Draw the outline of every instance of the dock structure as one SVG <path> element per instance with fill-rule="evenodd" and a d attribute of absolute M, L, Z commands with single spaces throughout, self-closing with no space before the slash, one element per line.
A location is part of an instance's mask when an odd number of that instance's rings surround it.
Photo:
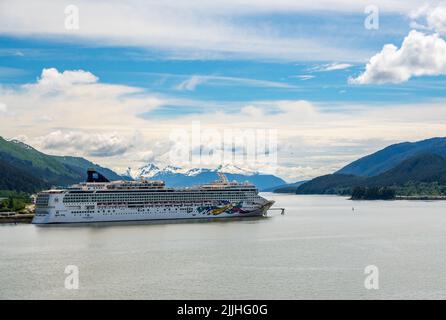
<path fill-rule="evenodd" d="M 281 215 L 284 215 L 285 213 L 285 208 L 271 208 L 267 211 L 281 211 Z"/>
<path fill-rule="evenodd" d="M 8 212 L 7 214 L 3 213 L 0 216 L 0 224 L 7 223 L 30 223 L 34 216 L 34 214 L 30 214 L 24 213 L 20 214 L 13 212 Z"/>

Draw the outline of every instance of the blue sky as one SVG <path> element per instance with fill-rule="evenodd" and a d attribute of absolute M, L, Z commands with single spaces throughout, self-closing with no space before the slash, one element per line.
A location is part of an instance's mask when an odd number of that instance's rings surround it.
<path fill-rule="evenodd" d="M 245 101 L 258 100 L 301 99 L 328 103 L 355 102 L 368 103 L 372 105 L 391 101 L 400 103 L 411 102 L 444 97 L 446 93 L 444 89 L 446 77 L 440 76 L 416 78 L 403 84 L 362 86 L 350 85 L 347 79 L 362 73 L 365 64 L 357 61 L 274 61 L 229 59 L 207 60 L 182 60 L 165 58 L 158 50 L 148 49 L 113 47 L 98 48 L 90 45 L 66 44 L 56 40 L 20 38 L 8 36 L 0 36 L 0 44 L 2 51 L 0 70 L 0 83 L 17 85 L 33 82 L 40 74 L 43 68 L 53 67 L 59 70 L 88 70 L 100 78 L 102 82 L 141 87 L 149 91 L 184 98 L 215 102 L 222 101 Z M 193 90 L 179 90 L 178 86 L 193 75 L 216 77 L 198 85 Z M 333 71 L 317 70 L 323 66 L 333 63 L 349 63 L 351 67 Z M 386 41 L 378 37 L 368 37 L 368 45 L 378 51 Z M 225 80 L 224 77 L 245 79 L 246 81 Z M 247 80 L 266 82 L 264 86 Z M 403 41 L 401 37 L 393 42 L 397 44 Z M 177 110 L 172 110 L 173 114 L 177 115 Z"/>
<path fill-rule="evenodd" d="M 59 70 L 87 70 L 98 76 L 104 82 L 136 86 L 162 94 L 167 94 L 183 98 L 217 101 L 245 101 L 256 100 L 301 99 L 323 102 L 367 102 L 373 104 L 385 101 L 407 102 L 442 97 L 446 94 L 443 87 L 446 77 L 440 76 L 419 78 L 403 84 L 381 86 L 356 86 L 347 84 L 348 77 L 356 76 L 363 71 L 365 60 L 313 60 L 305 61 L 269 58 L 249 59 L 222 56 L 214 59 L 203 57 L 198 59 L 188 58 L 172 58 L 169 51 L 165 51 L 155 48 L 144 48 L 120 46 L 99 46 L 89 42 L 81 44 L 73 40 L 45 37 L 34 37 L 3 35 L 0 39 L 0 81 L 4 84 L 20 84 L 32 82 L 39 76 L 43 68 L 53 67 Z M 381 15 L 379 30 L 366 30 L 362 26 L 365 14 L 334 14 L 327 12 L 321 12 L 310 16 L 299 14 L 267 15 L 251 18 L 259 24 L 263 21 L 280 25 L 280 30 L 296 35 L 309 33 L 323 40 L 348 45 L 350 50 L 359 50 L 372 55 L 380 50 L 385 43 L 393 43 L 399 45 L 410 29 L 407 17 L 400 15 Z M 213 79 L 199 85 L 193 90 L 178 90 L 178 85 L 193 75 L 206 76 L 239 78 L 274 82 L 285 87 L 264 87 L 260 91 L 255 83 Z M 321 66 L 334 63 L 347 63 L 353 66 L 340 70 L 330 71 L 316 70 Z M 336 41 L 332 39 L 335 33 Z"/>
<path fill-rule="evenodd" d="M 59 154 L 73 152 L 86 157 L 99 154 L 75 145 L 64 149 L 60 143 L 47 144 L 47 137 L 58 132 L 65 138 L 74 133 L 95 137 L 139 146 L 137 151 L 110 145 L 113 150 L 124 150 L 122 154 L 106 153 L 101 157 L 91 157 L 96 161 L 122 171 L 127 166 L 138 167 L 148 161 L 168 164 L 162 155 L 167 149 L 156 146 L 165 127 L 179 125 L 194 118 L 205 123 L 218 112 L 234 118 L 249 107 L 261 110 L 263 118 L 255 121 L 259 126 L 283 127 L 273 115 L 284 113 L 284 102 L 310 104 L 317 114 L 305 133 L 293 131 L 292 120 L 282 128 L 284 152 L 278 156 L 282 172 L 291 167 L 297 169 L 286 179 L 295 180 L 329 172 L 356 157 L 402 139 L 417 139 L 443 133 L 439 130 L 390 131 L 385 135 L 372 133 L 357 139 L 342 137 L 342 132 L 352 125 L 348 122 L 340 129 L 338 142 L 327 136 L 323 143 L 319 133 L 340 119 L 357 116 L 349 120 L 358 123 L 368 120 L 368 111 L 375 115 L 382 111 L 385 121 L 394 121 L 395 128 L 414 119 L 421 108 L 436 110 L 424 124 L 429 127 L 443 116 L 441 106 L 445 96 L 446 72 L 440 51 L 437 65 L 429 65 L 430 58 L 414 60 L 415 67 L 406 64 L 415 53 L 412 44 L 416 41 L 443 43 L 441 26 L 433 25 L 429 17 L 435 13 L 436 2 L 430 9 L 413 14 L 422 2 L 410 1 L 405 5 L 379 1 L 379 29 L 370 31 L 364 27 L 364 4 L 351 5 L 344 1 L 334 1 L 332 7 L 327 7 L 325 1 L 304 1 L 300 4 L 284 1 L 251 3 L 248 10 L 245 2 L 233 0 L 212 5 L 208 2 L 197 0 L 200 8 L 177 5 L 172 1 L 147 3 L 136 1 L 106 5 L 100 1 L 73 3 L 79 7 L 79 30 L 67 30 L 63 26 L 66 4 L 41 1 L 31 5 L 21 1 L 4 1 L 0 27 L 0 98 L 4 111 L 0 117 L 15 117 L 16 122 L 0 130 L 0 135 L 21 138 L 45 151 Z M 98 127 L 92 125 L 83 127 L 52 117 L 52 110 L 46 110 L 48 94 L 32 92 L 44 78 L 42 70 L 56 68 L 56 78 L 64 77 L 62 72 L 81 70 L 95 76 L 95 80 L 63 82 L 65 92 L 72 92 L 72 109 L 87 94 L 92 96 L 90 112 L 103 116 L 107 98 L 93 92 L 110 90 L 110 106 L 122 102 L 136 106 L 130 111 L 138 123 L 120 124 Z M 26 102 L 45 105 L 41 110 L 48 122 L 28 123 L 20 114 L 33 114 Z M 306 153 L 288 151 L 300 147 L 299 142 L 291 147 L 292 140 L 311 145 Z M 398 108 L 408 108 L 408 120 L 395 118 Z M 386 44 L 394 44 L 396 52 L 380 52 Z M 365 73 L 365 65 L 381 53 L 376 62 Z M 414 20 L 423 25 L 414 34 Z M 149 132 L 147 128 L 134 128 L 145 124 L 157 132 Z M 378 118 L 370 127 L 378 132 Z M 40 5 L 42 15 L 31 14 Z M 309 140 L 313 135 L 318 142 L 312 144 Z M 323 157 L 328 151 L 333 157 Z M 422 50 L 415 57 L 425 54 Z"/>

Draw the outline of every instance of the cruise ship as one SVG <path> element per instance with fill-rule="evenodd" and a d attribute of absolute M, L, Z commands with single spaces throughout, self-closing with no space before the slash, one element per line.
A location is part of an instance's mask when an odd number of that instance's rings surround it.
<path fill-rule="evenodd" d="M 100 222 L 158 220 L 183 219 L 200 219 L 262 216 L 265 215 L 274 202 L 259 196 L 257 187 L 248 183 L 229 182 L 223 173 L 219 173 L 219 180 L 211 183 L 189 188 L 168 188 L 163 181 L 144 180 L 136 181 L 109 181 L 101 174 L 93 170 L 87 170 L 87 181 L 64 189 L 53 189 L 41 192 L 37 194 L 35 215 L 32 222 L 38 224 Z"/>

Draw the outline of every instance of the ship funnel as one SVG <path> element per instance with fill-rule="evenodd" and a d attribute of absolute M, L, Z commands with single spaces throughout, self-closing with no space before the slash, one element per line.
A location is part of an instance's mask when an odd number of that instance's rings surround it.
<path fill-rule="evenodd" d="M 104 176 L 93 169 L 88 169 L 87 172 L 87 182 L 109 182 L 109 180 Z"/>

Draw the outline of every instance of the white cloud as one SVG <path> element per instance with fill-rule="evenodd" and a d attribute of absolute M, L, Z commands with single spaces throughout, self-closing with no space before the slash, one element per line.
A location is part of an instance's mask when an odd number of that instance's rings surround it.
<path fill-rule="evenodd" d="M 432 10 L 427 17 L 427 19 L 428 27 L 442 34 L 446 34 L 446 6 L 441 6 L 443 7 L 438 7 Z"/>
<path fill-rule="evenodd" d="M 193 75 L 188 79 L 180 83 L 177 87 L 178 90 L 184 90 L 191 91 L 195 90 L 198 85 L 206 81 L 207 79 L 206 77 L 195 75 Z"/>
<path fill-rule="evenodd" d="M 8 110 L 7 105 L 1 102 L 0 103 L 0 113 L 6 113 Z"/>
<path fill-rule="evenodd" d="M 315 76 L 313 75 L 297 75 L 299 76 L 294 76 L 297 78 L 303 81 L 309 80 L 315 78 Z"/>
<path fill-rule="evenodd" d="M 367 53 L 360 49 L 348 48 L 326 38 L 318 39 L 313 35 L 285 32 L 280 24 L 262 19 L 249 19 L 255 16 L 278 13 L 283 14 L 313 10 L 328 10 L 336 12 L 355 12 L 362 15 L 365 4 L 346 0 L 299 1 L 287 0 L 272 1 L 260 0 L 248 0 L 212 1 L 198 0 L 179 3 L 175 1 L 145 1 L 134 0 L 106 2 L 102 1 L 78 0 L 75 4 L 79 8 L 80 18 L 79 30 L 70 30 L 65 28 L 65 6 L 74 4 L 69 0 L 56 1 L 48 0 L 29 1 L 23 0 L 2 0 L 0 4 L 0 33 L 10 35 L 40 37 L 78 43 L 91 43 L 95 45 L 130 46 L 161 49 L 176 58 L 214 57 L 218 56 L 250 58 L 252 57 L 297 60 L 316 60 L 343 59 L 347 61 L 362 60 Z M 378 0 L 375 4 L 390 12 L 406 12 L 413 1 L 392 1 Z"/>
<path fill-rule="evenodd" d="M 203 75 L 192 75 L 187 79 L 181 82 L 177 87 L 178 90 L 185 90 L 192 91 L 196 89 L 200 84 L 208 83 L 214 85 L 224 85 L 228 83 L 238 83 L 242 85 L 254 87 L 264 87 L 275 88 L 292 89 L 296 89 L 299 87 L 286 83 L 273 81 L 253 79 L 248 78 L 232 77 L 225 76 Z"/>
<path fill-rule="evenodd" d="M 98 157 L 109 157 L 123 154 L 134 146 L 134 138 L 124 138 L 115 132 L 107 133 L 95 133 L 76 131 L 57 130 L 38 138 L 40 141 L 40 145 L 47 150 L 52 150 L 62 152 L 68 152 L 75 154 L 80 152 L 89 156 Z"/>
<path fill-rule="evenodd" d="M 352 64 L 344 63 L 332 63 L 330 64 L 326 64 L 314 67 L 309 71 L 320 72 L 324 72 L 341 70 L 346 69 L 352 67 Z"/>
<path fill-rule="evenodd" d="M 425 5 L 415 10 L 409 15 L 412 20 L 411 25 L 415 28 L 420 29 L 431 30 L 443 35 L 446 34 L 446 2 L 437 6 Z"/>
<path fill-rule="evenodd" d="M 215 130 L 221 130 L 231 128 L 242 128 L 246 130 L 260 128 L 277 128 L 279 145 L 278 156 L 277 173 L 289 181 L 304 179 L 317 175 L 329 173 L 358 158 L 393 143 L 409 140 L 415 140 L 435 136 L 445 136 L 446 132 L 442 121 L 446 120 L 446 113 L 443 102 L 435 105 L 384 106 L 375 110 L 365 106 L 351 106 L 346 113 L 342 112 L 324 111 L 315 105 L 306 101 L 272 101 L 268 102 L 254 102 L 243 108 L 239 114 L 225 113 L 213 113 L 196 116 L 189 116 L 183 117 L 179 120 L 165 120 L 173 127 L 191 130 L 192 121 L 200 121 L 202 128 L 211 128 Z M 168 158 L 156 157 L 161 165 L 170 164 Z M 282 110 L 274 113 L 265 112 L 272 108 Z M 414 131 L 413 127 L 420 128 Z"/>
<path fill-rule="evenodd" d="M 88 71 L 80 70 L 68 70 L 61 72 L 53 68 L 42 69 L 40 77 L 34 83 L 30 83 L 19 86 L 0 86 L 0 101 L 4 101 L 0 108 L 9 112 L 0 112 L 2 123 L 2 135 L 13 136 L 26 133 L 30 140 L 45 151 L 72 154 L 83 156 L 106 157 L 125 153 L 135 145 L 133 137 L 134 131 L 140 127 L 144 128 L 147 122 L 135 115 L 152 110 L 167 102 L 161 98 L 147 93 L 142 88 L 110 84 L 100 83 L 98 77 Z"/>
<path fill-rule="evenodd" d="M 411 27 L 417 30 L 412 30 L 405 38 L 400 49 L 392 44 L 388 44 L 383 47 L 382 51 L 373 56 L 368 63 L 364 72 L 356 78 L 350 78 L 348 83 L 355 84 L 374 84 L 397 83 L 408 81 L 411 77 L 418 76 L 434 76 L 446 74 L 446 41 L 440 36 L 446 34 L 446 4 L 436 2 L 425 4 L 410 12 L 408 16 L 412 19 Z M 424 33 L 426 32 L 435 32 L 432 34 Z M 424 30 L 425 32 L 421 32 L 418 30 Z"/>
<path fill-rule="evenodd" d="M 253 105 L 249 105 L 247 106 L 242 108 L 241 110 L 241 114 L 250 116 L 254 117 L 258 117 L 263 115 L 263 110 L 260 108 Z"/>
<path fill-rule="evenodd" d="M 50 122 L 54 119 L 50 116 L 46 115 L 43 115 L 39 117 L 39 121 L 40 120 L 44 122 Z"/>
<path fill-rule="evenodd" d="M 232 102 L 228 105 L 219 101 L 220 108 L 206 108 L 208 101 L 185 100 L 185 105 L 203 108 L 203 113 L 167 118 L 141 118 L 140 114 L 164 105 L 181 105 L 182 101 L 168 97 L 161 97 L 147 93 L 141 88 L 102 83 L 90 76 L 83 78 L 88 71 L 84 71 L 73 77 L 76 81 L 62 81 L 63 89 L 52 90 L 48 95 L 46 87 L 39 84 L 42 78 L 48 80 L 53 78 L 42 75 L 33 83 L 17 87 L 0 87 L 0 101 L 7 106 L 8 114 L 0 113 L 0 135 L 7 137 L 27 136 L 26 142 L 40 150 L 54 154 L 83 156 L 90 160 L 120 171 L 128 167 L 137 168 L 149 161 L 157 161 L 162 166 L 170 164 L 169 154 L 171 143 L 169 137 L 173 129 L 191 130 L 192 121 L 199 121 L 203 129 L 213 129 L 221 131 L 225 129 L 277 129 L 278 138 L 278 156 L 277 173 L 291 181 L 331 172 L 352 160 L 391 143 L 408 140 L 415 140 L 435 136 L 446 136 L 446 110 L 443 102 L 420 105 L 386 105 L 375 109 L 368 106 L 344 105 L 339 109 L 331 105 L 328 112 L 322 106 L 305 101 L 264 101 Z M 57 71 L 56 78 L 57 88 L 65 72 Z M 49 116 L 52 121 L 41 121 L 44 115 Z"/>
<path fill-rule="evenodd" d="M 334 170 L 331 168 L 320 167 L 314 168 L 310 166 L 280 166 L 276 168 L 274 174 L 275 174 L 281 177 L 285 177 L 285 180 L 289 182 L 294 182 L 313 179 L 312 178 L 333 172 Z"/>
<path fill-rule="evenodd" d="M 72 70 L 60 72 L 54 68 L 42 69 L 41 77 L 38 80 L 36 86 L 44 87 L 47 86 L 63 87 L 78 84 L 89 84 L 97 82 L 100 79 L 88 71 L 80 70 Z"/>
<path fill-rule="evenodd" d="M 373 84 L 396 83 L 404 82 L 415 76 L 433 76 L 446 74 L 446 41 L 441 38 L 438 34 L 429 35 L 418 31 L 412 30 L 404 40 L 400 49 L 392 44 L 388 44 L 383 47 L 382 51 L 373 56 L 367 64 L 364 72 L 356 78 L 349 79 L 350 84 Z"/>

